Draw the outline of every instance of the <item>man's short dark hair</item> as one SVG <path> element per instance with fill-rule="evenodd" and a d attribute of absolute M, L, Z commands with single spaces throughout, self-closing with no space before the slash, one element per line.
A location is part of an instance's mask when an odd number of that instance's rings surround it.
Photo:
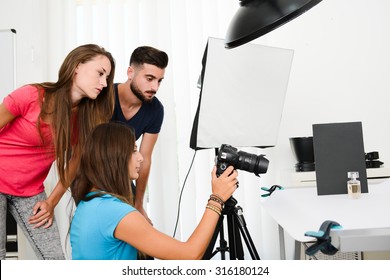
<path fill-rule="evenodd" d="M 165 52 L 150 46 L 143 46 L 136 48 L 133 52 L 130 58 L 130 65 L 138 66 L 147 63 L 145 64 L 150 64 L 158 67 L 162 69 L 166 68 L 168 64 L 168 56 Z"/>

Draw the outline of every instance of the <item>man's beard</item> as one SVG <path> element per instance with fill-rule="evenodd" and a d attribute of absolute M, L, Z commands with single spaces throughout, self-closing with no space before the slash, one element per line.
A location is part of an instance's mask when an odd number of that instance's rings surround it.
<path fill-rule="evenodd" d="M 134 94 L 141 102 L 146 103 L 151 103 L 153 98 L 153 97 L 150 99 L 146 99 L 145 97 L 136 85 L 132 82 L 130 84 L 130 88 L 131 90 Z"/>

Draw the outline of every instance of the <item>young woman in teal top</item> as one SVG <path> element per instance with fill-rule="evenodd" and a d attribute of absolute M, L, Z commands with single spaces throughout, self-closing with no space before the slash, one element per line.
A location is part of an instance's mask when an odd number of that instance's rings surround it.
<path fill-rule="evenodd" d="M 230 198 L 237 187 L 237 171 L 230 167 L 226 169 L 224 173 L 217 177 L 215 166 L 212 172 L 212 193 L 206 207 L 203 217 L 194 231 L 187 241 L 181 242 L 155 229 L 132 205 L 131 180 L 137 179 L 143 158 L 137 149 L 133 130 L 125 125 L 117 123 L 110 123 L 97 126 L 87 140 L 85 147 L 82 153 L 79 169 L 74 182 L 71 188 L 73 197 L 77 207 L 71 223 L 70 234 L 70 239 L 72 250 L 72 259 L 133 259 L 137 259 L 137 250 L 159 259 L 201 259 L 205 252 L 214 232 L 225 201 Z"/>

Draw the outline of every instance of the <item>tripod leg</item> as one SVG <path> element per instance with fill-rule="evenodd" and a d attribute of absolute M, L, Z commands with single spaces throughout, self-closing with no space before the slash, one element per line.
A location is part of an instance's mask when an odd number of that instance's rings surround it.
<path fill-rule="evenodd" d="M 235 220 L 238 222 L 237 225 L 239 227 L 241 234 L 243 237 L 248 250 L 253 260 L 260 260 L 260 258 L 257 252 L 251 237 L 248 230 L 246 226 L 246 223 L 244 217 L 242 213 L 243 212 L 241 207 L 237 206 L 235 209 L 234 214 Z"/>
<path fill-rule="evenodd" d="M 219 240 L 220 241 L 220 245 L 221 246 L 217 247 L 216 251 L 213 256 L 218 252 L 222 253 L 221 254 L 221 260 L 225 260 L 226 259 L 225 255 L 228 250 L 229 252 L 228 245 L 228 244 L 226 240 L 225 239 L 223 225 L 223 223 L 221 224 Z"/>
<path fill-rule="evenodd" d="M 225 261 L 225 252 L 229 251 L 231 261 L 236 259 L 243 260 L 244 258 L 244 254 L 243 245 L 241 239 L 241 235 L 243 236 L 245 243 L 250 254 L 253 260 L 260 260 L 260 259 L 250 235 L 246 227 L 246 223 L 242 213 L 242 207 L 236 206 L 237 202 L 232 196 L 225 204 L 222 214 L 219 219 L 214 232 L 212 238 L 204 255 L 202 259 L 204 260 L 212 258 L 216 253 L 221 252 L 221 259 Z M 227 218 L 227 223 L 229 244 L 228 245 L 224 238 L 223 223 L 223 218 L 226 214 Z M 219 234 L 220 236 L 220 246 L 213 252 L 216 240 Z"/>
<path fill-rule="evenodd" d="M 214 255 L 220 251 L 221 253 L 221 259 L 224 260 L 225 258 L 225 253 L 227 246 L 227 244 L 224 238 L 223 223 L 224 218 L 222 214 L 218 221 L 214 232 L 207 249 L 202 259 L 207 260 L 211 259 Z M 217 248 L 215 252 L 213 252 L 216 241 L 216 240 L 219 234 L 220 236 L 220 247 Z"/>
<path fill-rule="evenodd" d="M 240 235 L 240 231 L 239 231 L 237 222 L 234 216 L 230 213 L 227 217 L 227 221 L 229 242 L 229 248 L 230 260 L 235 260 L 237 259 L 242 260 L 244 259 L 244 255 Z"/>

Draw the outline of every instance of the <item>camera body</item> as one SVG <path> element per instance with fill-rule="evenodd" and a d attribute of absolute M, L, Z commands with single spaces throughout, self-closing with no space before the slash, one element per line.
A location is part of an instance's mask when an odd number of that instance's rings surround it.
<path fill-rule="evenodd" d="M 253 173 L 257 176 L 267 172 L 269 162 L 263 155 L 259 155 L 251 154 L 246 152 L 240 151 L 236 148 L 226 144 L 222 144 L 217 155 L 215 160 L 217 169 L 217 176 L 221 175 L 230 165 L 234 167 L 234 169 L 239 169 L 247 171 Z"/>

